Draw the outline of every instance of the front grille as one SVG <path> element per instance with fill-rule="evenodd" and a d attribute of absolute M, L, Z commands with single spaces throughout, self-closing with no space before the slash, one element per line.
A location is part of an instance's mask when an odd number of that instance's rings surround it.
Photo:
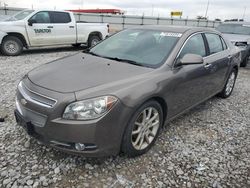
<path fill-rule="evenodd" d="M 27 88 L 23 82 L 21 81 L 18 86 L 18 89 L 19 91 L 25 99 L 38 105 L 49 108 L 53 108 L 57 101 L 56 100 L 51 98 L 38 93 L 31 90 Z"/>
<path fill-rule="evenodd" d="M 20 104 L 18 100 L 16 98 L 16 106 L 18 114 L 16 115 L 21 115 L 25 120 L 26 121 L 32 124 L 33 125 L 40 127 L 44 127 L 47 121 L 47 116 L 39 113 L 37 112 L 35 112 L 27 108 L 26 108 Z M 17 117 L 19 116 L 15 116 Z"/>

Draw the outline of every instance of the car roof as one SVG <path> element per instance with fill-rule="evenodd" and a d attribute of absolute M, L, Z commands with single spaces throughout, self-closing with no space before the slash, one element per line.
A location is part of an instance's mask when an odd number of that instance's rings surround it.
<path fill-rule="evenodd" d="M 165 31 L 169 32 L 184 33 L 188 31 L 191 32 L 199 32 L 203 31 L 201 32 L 207 31 L 218 32 L 215 29 L 211 28 L 200 27 L 184 26 L 174 26 L 170 25 L 172 26 L 166 25 L 146 25 L 142 26 L 139 26 L 131 28 L 133 29 L 137 29 L 154 30 Z"/>

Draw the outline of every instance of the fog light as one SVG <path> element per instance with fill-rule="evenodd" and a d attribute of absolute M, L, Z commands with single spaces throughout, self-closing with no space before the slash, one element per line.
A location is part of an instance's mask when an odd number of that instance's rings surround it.
<path fill-rule="evenodd" d="M 85 145 L 81 143 L 75 143 L 75 149 L 79 151 L 81 151 L 85 150 Z"/>

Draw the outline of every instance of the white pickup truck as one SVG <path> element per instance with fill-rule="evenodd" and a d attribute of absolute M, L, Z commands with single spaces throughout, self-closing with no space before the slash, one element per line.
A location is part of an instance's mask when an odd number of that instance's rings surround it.
<path fill-rule="evenodd" d="M 0 37 L 1 51 L 4 55 L 15 56 L 21 54 L 24 48 L 46 46 L 62 45 L 66 45 L 70 44 L 76 47 L 80 46 L 82 44 L 87 44 L 89 47 L 94 45 L 100 41 L 108 36 L 109 25 L 105 23 L 94 23 L 76 22 L 74 16 L 72 12 L 63 11 L 33 10 L 25 10 L 18 13 L 5 21 L 0 22 Z"/>

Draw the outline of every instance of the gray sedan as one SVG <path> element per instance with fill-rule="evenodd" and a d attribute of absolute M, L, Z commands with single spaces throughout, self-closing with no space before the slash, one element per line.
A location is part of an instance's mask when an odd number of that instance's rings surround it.
<path fill-rule="evenodd" d="M 29 72 L 18 84 L 15 115 L 18 124 L 24 127 L 28 134 L 46 144 L 64 151 L 89 156 L 103 156 L 116 155 L 121 152 L 131 157 L 137 156 L 145 153 L 152 147 L 158 136 L 163 125 L 193 107 L 216 95 L 225 98 L 229 97 L 233 90 L 238 71 L 238 63 L 240 55 L 233 45 L 229 42 L 218 32 L 212 29 L 181 27 L 145 26 L 122 31 L 103 41 L 94 47 L 84 52 L 45 64 Z"/>

